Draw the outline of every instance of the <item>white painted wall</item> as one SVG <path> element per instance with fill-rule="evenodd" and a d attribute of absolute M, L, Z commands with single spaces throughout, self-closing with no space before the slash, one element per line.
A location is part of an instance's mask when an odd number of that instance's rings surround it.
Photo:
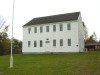
<path fill-rule="evenodd" d="M 25 53 L 40 52 L 80 52 L 80 51 L 83 47 L 84 43 L 83 45 L 83 29 L 80 29 L 83 27 L 79 25 L 81 24 L 82 26 L 81 21 L 81 16 L 78 20 L 74 21 L 70 21 L 60 22 L 54 23 L 42 24 L 38 25 L 24 26 L 23 29 L 23 47 L 22 52 Z M 63 31 L 60 31 L 59 28 L 59 24 L 63 24 Z M 70 38 L 71 40 L 71 46 L 68 46 L 67 39 Z M 55 38 L 57 43 L 56 46 L 57 47 L 53 47 L 53 41 Z M 39 44 L 40 40 L 43 40 L 43 47 L 39 47 Z M 70 23 L 71 25 L 71 30 L 67 30 L 67 24 Z M 63 39 L 63 45 L 61 48 L 60 45 L 60 39 Z M 53 25 L 56 25 L 56 32 L 53 32 Z M 43 26 L 43 33 L 40 33 L 40 26 Z M 34 47 L 34 40 L 37 41 L 37 47 Z M 46 26 L 49 26 L 49 32 L 46 32 Z M 37 27 L 37 33 L 34 33 L 34 27 Z M 49 39 L 50 43 L 45 43 L 45 42 L 47 38 Z M 29 48 L 28 45 L 28 41 L 31 41 L 31 45 Z M 30 34 L 28 34 L 28 28 L 31 28 L 31 30 Z"/>
<path fill-rule="evenodd" d="M 78 30 L 79 36 L 79 48 L 80 52 L 83 52 L 84 50 L 84 33 L 82 20 L 81 15 L 80 13 L 78 20 L 78 25 L 79 23 L 78 27 L 79 26 L 78 28 L 79 32 Z"/>

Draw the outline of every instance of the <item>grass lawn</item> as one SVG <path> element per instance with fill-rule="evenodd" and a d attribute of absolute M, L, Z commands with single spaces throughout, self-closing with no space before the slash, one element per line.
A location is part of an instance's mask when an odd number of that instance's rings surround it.
<path fill-rule="evenodd" d="M 33 54 L 28 55 L 18 54 L 13 55 L 14 57 L 14 66 L 13 68 L 9 68 L 9 61 L 10 55 L 0 56 L 0 75 L 100 75 L 100 52 L 89 52 L 87 53 L 74 53 L 58 54 L 42 54 L 38 55 L 40 54 L 34 55 L 35 54 L 31 55 Z"/>

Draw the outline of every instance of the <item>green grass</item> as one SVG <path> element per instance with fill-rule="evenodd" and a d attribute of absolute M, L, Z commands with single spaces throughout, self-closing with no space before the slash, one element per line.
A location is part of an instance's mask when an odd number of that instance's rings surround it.
<path fill-rule="evenodd" d="M 90 52 L 88 53 L 75 53 L 59 54 L 42 54 L 38 55 L 40 54 L 34 55 L 26 55 L 18 54 L 14 55 L 14 66 L 13 68 L 9 68 L 9 61 L 10 55 L 0 56 L 0 75 L 100 75 L 100 52 Z"/>

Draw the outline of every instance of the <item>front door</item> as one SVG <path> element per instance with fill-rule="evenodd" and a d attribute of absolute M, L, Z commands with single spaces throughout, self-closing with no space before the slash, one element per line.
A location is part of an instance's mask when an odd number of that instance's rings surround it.
<path fill-rule="evenodd" d="M 45 52 L 48 52 L 46 53 L 50 52 L 50 40 L 48 39 L 46 39 L 45 44 Z"/>

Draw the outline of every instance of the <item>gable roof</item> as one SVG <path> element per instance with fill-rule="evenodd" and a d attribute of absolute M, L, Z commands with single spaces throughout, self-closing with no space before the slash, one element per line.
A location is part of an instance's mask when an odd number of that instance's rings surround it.
<path fill-rule="evenodd" d="M 42 17 L 35 18 L 30 21 L 23 26 L 26 26 L 35 25 L 39 24 L 52 23 L 56 22 L 69 21 L 77 20 L 80 13 L 81 12 L 73 12 L 75 13 L 70 13 L 57 15 L 50 16 Z"/>

